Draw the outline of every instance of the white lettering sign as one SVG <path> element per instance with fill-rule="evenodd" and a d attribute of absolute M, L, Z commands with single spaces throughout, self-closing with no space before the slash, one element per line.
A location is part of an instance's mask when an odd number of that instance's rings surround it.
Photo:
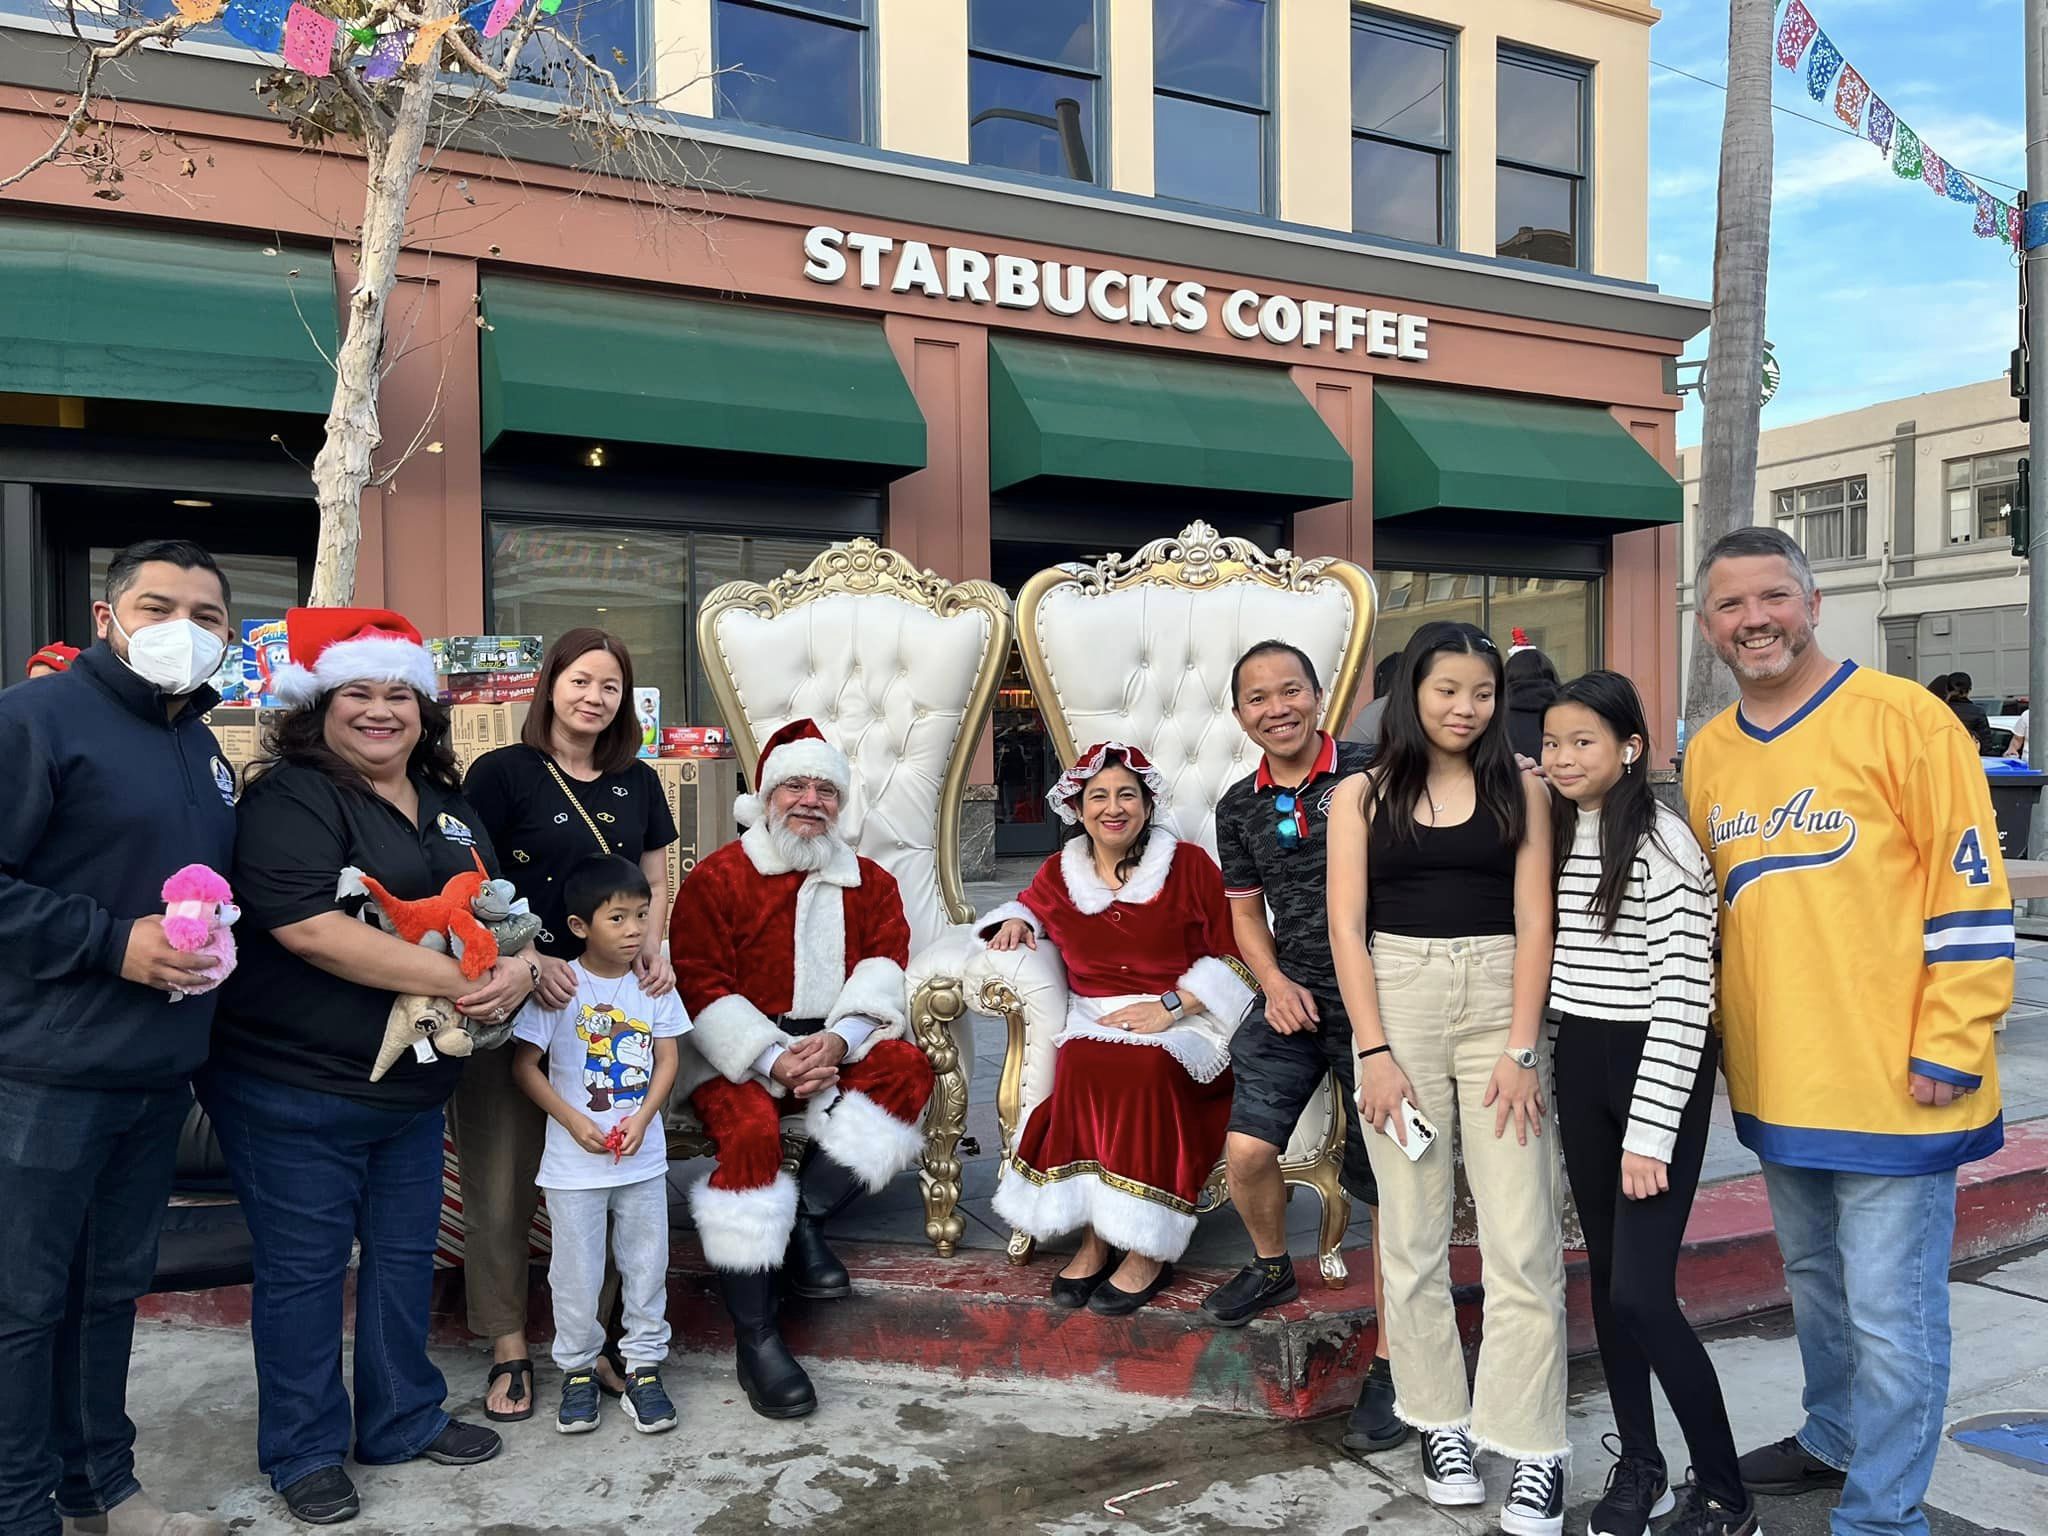
<path fill-rule="evenodd" d="M 1213 299 L 1203 284 L 1151 273 L 1105 269 L 948 246 L 817 225 L 804 235 L 804 277 L 823 286 L 854 280 L 863 289 L 920 294 L 950 302 L 1045 312 L 1065 318 L 1088 312 L 1107 324 L 1201 333 L 1215 321 L 1233 338 L 1307 350 L 1362 351 L 1371 356 L 1418 362 L 1429 359 L 1427 316 L 1240 288 Z"/>

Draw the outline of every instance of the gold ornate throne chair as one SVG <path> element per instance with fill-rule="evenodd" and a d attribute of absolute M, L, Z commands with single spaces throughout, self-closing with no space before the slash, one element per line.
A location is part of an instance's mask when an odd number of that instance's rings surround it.
<path fill-rule="evenodd" d="M 1376 616 L 1376 596 L 1368 573 L 1346 561 L 1271 554 L 1198 522 L 1129 556 L 1041 571 L 1025 585 L 1017 605 L 1024 664 L 1063 763 L 1097 740 L 1120 739 L 1143 749 L 1168 779 L 1169 792 L 1161 809 L 1177 832 L 1216 853 L 1215 808 L 1228 786 L 1256 767 L 1260 755 L 1231 714 L 1230 675 L 1237 657 L 1254 642 L 1277 637 L 1300 646 L 1314 661 L 1325 688 L 1325 722 L 1343 720 L 1355 695 Z M 964 1009 L 995 1015 L 1008 1025 L 1008 1049 L 997 1103 L 1006 1156 L 1014 1151 L 1022 1125 L 1052 1088 L 1055 1038 L 1064 1026 L 1067 997 L 1064 970 L 1052 946 L 994 954 L 977 945 L 956 973 L 921 967 L 913 976 L 913 1015 L 951 1016 Z M 1328 1284 L 1342 1285 L 1346 1272 L 1340 1248 L 1351 1210 L 1338 1181 L 1345 1125 L 1335 1079 L 1329 1078 L 1307 1108 L 1282 1156 L 1283 1179 L 1315 1189 L 1323 1202 L 1318 1264 Z M 1228 1200 L 1220 1162 L 1198 1205 L 1208 1211 Z M 1013 1233 L 1009 1253 L 1020 1264 L 1030 1258 L 1031 1239 Z"/>
<path fill-rule="evenodd" d="M 964 954 L 972 945 L 959 862 L 960 815 L 974 748 L 987 720 L 1012 638 L 1011 601 L 1001 589 L 982 580 L 954 584 L 869 539 L 857 539 L 825 550 L 809 567 L 766 584 L 729 582 L 709 595 L 698 616 L 698 639 L 706 676 L 751 780 L 763 741 L 789 720 L 809 716 L 852 763 L 854 783 L 841 815 L 841 829 L 858 852 L 882 865 L 897 880 L 911 931 L 913 964 L 927 950 Z M 917 1038 L 938 1078 L 928 1114 L 922 1176 L 929 1239 L 949 1256 L 961 1234 L 958 1142 L 964 1128 L 971 1058 L 965 1018 L 938 1019 L 929 1009 L 914 1019 Z M 685 1104 L 670 1109 L 675 1156 L 700 1155 L 713 1150 Z"/>

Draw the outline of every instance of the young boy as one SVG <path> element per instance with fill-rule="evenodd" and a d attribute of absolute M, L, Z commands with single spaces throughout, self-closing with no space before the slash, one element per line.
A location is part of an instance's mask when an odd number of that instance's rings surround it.
<path fill-rule="evenodd" d="M 528 1008 L 515 1029 L 514 1079 L 551 1117 L 537 1182 L 545 1192 L 554 1236 L 550 1278 L 555 1317 L 554 1360 L 564 1373 L 557 1429 L 566 1434 L 593 1431 L 599 1422 L 599 1392 L 593 1367 L 605 1343 L 597 1312 L 609 1223 L 612 1256 L 620 1275 L 625 1327 L 621 1348 L 627 1363 L 626 1412 L 642 1434 L 672 1429 L 678 1417 L 659 1375 L 671 1339 L 665 1311 L 668 1246 L 667 1157 L 660 1113 L 677 1075 L 677 1038 L 691 1028 L 678 996 L 646 997 L 632 973 L 650 921 L 651 888 L 639 868 L 623 858 L 594 855 L 573 867 L 563 885 L 568 927 L 586 945 L 574 968 L 577 996 L 562 1009 Z"/>

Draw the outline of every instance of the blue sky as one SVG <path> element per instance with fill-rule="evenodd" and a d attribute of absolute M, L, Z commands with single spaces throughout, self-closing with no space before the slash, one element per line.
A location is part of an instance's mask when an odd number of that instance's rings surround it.
<path fill-rule="evenodd" d="M 1766 332 L 1783 367 L 1783 386 L 1761 417 L 1766 429 L 1866 404 L 1980 380 L 2003 372 L 2016 337 L 2016 267 L 2009 247 L 1972 234 L 1973 208 L 1939 198 L 1921 182 L 1899 180 L 1873 144 L 1774 111 L 1774 203 Z M 2007 201 L 2024 179 L 2021 0 L 1806 0 L 1822 29 L 1886 102 L 1935 150 Z M 1722 92 L 1652 65 L 1650 279 L 1667 292 L 1710 299 Z M 1668 0 L 1650 39 L 1653 60 L 1717 81 L 1726 80 L 1727 8 L 1714 0 Z M 1818 104 L 1806 92 L 1804 75 L 1772 64 L 1775 103 L 1834 125 L 1833 90 Z M 1681 445 L 1699 441 L 1701 412 L 1690 396 L 1678 433 Z M 1688 345 L 1688 358 L 1706 355 L 1706 335 Z"/>

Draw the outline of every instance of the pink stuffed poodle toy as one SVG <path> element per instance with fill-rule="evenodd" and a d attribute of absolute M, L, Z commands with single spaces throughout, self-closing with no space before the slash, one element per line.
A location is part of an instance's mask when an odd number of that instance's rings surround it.
<path fill-rule="evenodd" d="M 180 869 L 165 882 L 162 893 L 166 908 L 163 924 L 166 939 L 175 950 L 206 955 L 213 961 L 198 985 L 172 992 L 172 1001 L 217 987 L 234 970 L 237 956 L 231 926 L 240 916 L 225 878 L 204 864 L 191 864 Z"/>

